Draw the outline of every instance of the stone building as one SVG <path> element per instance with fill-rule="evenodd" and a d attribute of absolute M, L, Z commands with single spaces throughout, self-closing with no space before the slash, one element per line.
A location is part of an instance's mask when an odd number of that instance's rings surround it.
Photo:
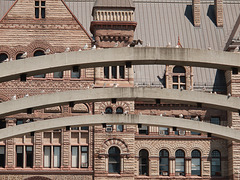
<path fill-rule="evenodd" d="M 87 51 L 91 49 L 131 47 L 144 46 L 205 49 L 220 51 L 230 51 L 239 52 L 240 40 L 240 2 L 236 0 L 132 0 L 56 0 L 0 0 L 0 61 L 18 61 L 30 57 L 75 51 Z M 32 133 L 0 142 L 0 179 L 125 179 L 237 179 L 240 175 L 240 147 L 239 143 L 230 141 L 212 136 L 206 133 L 193 132 L 181 129 L 139 125 L 118 125 L 104 124 L 100 126 L 82 127 L 69 127 L 48 131 Z M 235 97 L 239 97 L 239 72 L 224 71 L 215 69 L 185 66 L 163 65 L 143 65 L 127 66 L 113 66 L 82 69 L 74 66 L 72 70 L 38 75 L 27 77 L 26 81 L 16 80 L 0 83 L 0 98 L 1 102 L 24 97 L 56 92 L 83 89 L 121 87 L 142 87 L 163 88 L 196 91 L 203 91 L 207 93 L 230 94 Z M 239 129 L 239 117 L 238 113 L 183 104 L 163 102 L 121 101 L 107 101 L 72 104 L 41 109 L 8 116 L 1 119 L 1 128 L 18 125 L 35 121 L 71 116 L 81 116 L 95 114 L 136 114 L 164 116 L 188 119 L 212 123 Z"/>

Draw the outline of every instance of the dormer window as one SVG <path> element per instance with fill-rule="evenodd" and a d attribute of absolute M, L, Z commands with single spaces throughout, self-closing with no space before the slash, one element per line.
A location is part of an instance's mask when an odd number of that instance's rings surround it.
<path fill-rule="evenodd" d="M 35 3 L 35 18 L 40 19 L 40 18 L 44 19 L 45 17 L 45 0 L 44 1 L 42 0 L 36 0 Z"/>

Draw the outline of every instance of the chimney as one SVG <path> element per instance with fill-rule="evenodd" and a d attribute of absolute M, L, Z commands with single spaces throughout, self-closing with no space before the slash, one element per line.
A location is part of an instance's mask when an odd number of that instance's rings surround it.
<path fill-rule="evenodd" d="M 192 0 L 192 6 L 193 18 L 193 22 L 195 27 L 200 27 L 201 22 L 200 24 L 201 17 L 200 12 L 200 0 Z"/>
<path fill-rule="evenodd" d="M 216 20 L 216 23 L 217 27 L 223 27 L 223 0 L 214 0 L 214 8 Z"/>

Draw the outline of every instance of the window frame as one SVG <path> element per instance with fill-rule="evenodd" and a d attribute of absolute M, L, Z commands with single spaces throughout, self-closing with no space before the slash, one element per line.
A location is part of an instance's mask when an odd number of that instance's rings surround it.
<path fill-rule="evenodd" d="M 202 168 L 201 170 L 201 152 L 199 150 L 195 149 L 191 152 L 191 175 L 197 176 L 201 176 L 202 173 L 201 172 Z M 200 163 L 196 165 L 197 170 L 199 167 L 199 174 L 194 174 L 193 171 L 193 167 L 194 163 L 193 165 L 193 159 L 200 161 L 198 162 Z M 192 153 L 196 152 L 199 153 L 199 156 L 198 156 Z"/>
<path fill-rule="evenodd" d="M 218 150 L 213 150 L 211 153 L 211 176 L 222 176 L 222 172 L 221 167 L 222 169 L 221 160 L 221 152 Z M 219 171 L 216 171 L 213 175 L 213 160 L 215 160 L 215 163 L 217 159 L 219 163 L 219 165 L 214 165 L 216 166 L 220 166 L 218 167 Z M 219 153 L 219 156 L 218 157 L 213 154 L 215 152 Z"/>
<path fill-rule="evenodd" d="M 45 19 L 46 17 L 46 0 L 35 0 L 34 2 L 35 16 L 34 14 L 35 19 Z M 38 5 L 36 4 L 38 1 Z"/>
<path fill-rule="evenodd" d="M 141 149 L 139 152 L 139 173 L 140 177 L 141 175 L 145 176 L 149 176 L 149 152 L 145 149 Z M 146 160 L 146 161 L 145 163 L 141 161 L 145 160 L 143 158 L 147 159 Z M 144 152 L 147 154 L 142 154 L 140 153 Z"/>
<path fill-rule="evenodd" d="M 178 149 L 175 153 L 175 176 L 185 176 L 186 171 L 185 160 L 185 153 L 182 149 Z M 177 171 L 177 166 L 181 167 L 180 168 L 181 170 L 183 165 L 183 171 Z M 179 160 L 179 163 L 181 163 L 180 165 L 177 164 L 177 160 Z M 180 152 L 184 154 L 183 155 L 179 154 L 176 153 Z M 182 163 L 180 162 L 181 159 Z"/>
<path fill-rule="evenodd" d="M 111 174 L 120 174 L 121 170 L 121 153 L 120 149 L 116 146 L 113 146 L 109 148 L 108 153 L 108 173 Z M 114 153 L 110 153 L 111 151 L 109 150 L 113 149 L 114 147 L 117 151 L 117 152 L 115 151 Z M 109 167 L 112 166 L 112 169 Z M 117 161 L 114 161 L 115 160 Z"/>
<path fill-rule="evenodd" d="M 169 176 L 169 154 L 168 150 L 164 149 L 162 149 L 159 153 L 159 175 L 165 176 Z M 167 171 L 164 171 L 165 167 L 166 169 L 166 164 L 161 165 L 161 160 L 163 159 L 167 159 Z M 165 152 L 167 152 L 167 156 L 165 156 Z M 161 152 L 162 152 L 163 156 L 161 156 Z M 163 169 L 160 168 L 163 167 Z"/>

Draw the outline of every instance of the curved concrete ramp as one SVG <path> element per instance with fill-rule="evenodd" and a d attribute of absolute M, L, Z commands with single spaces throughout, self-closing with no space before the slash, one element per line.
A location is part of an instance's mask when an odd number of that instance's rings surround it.
<path fill-rule="evenodd" d="M 100 88 L 96 89 L 78 90 L 72 91 L 58 92 L 50 94 L 47 94 L 18 99 L 0 103 L 0 116 L 5 116 L 27 111 L 28 108 L 36 109 L 45 108 L 58 105 L 62 105 L 66 104 L 70 102 L 77 102 L 81 103 L 107 101 L 113 99 L 131 101 L 135 100 L 142 101 L 154 101 L 157 99 L 170 103 L 177 103 L 188 104 L 198 106 L 213 108 L 232 111 L 236 111 L 240 110 L 240 99 L 235 97 L 228 97 L 225 95 L 220 95 L 201 92 L 182 90 L 169 89 L 151 88 Z"/>
<path fill-rule="evenodd" d="M 18 79 L 21 74 L 26 74 L 27 76 L 31 76 L 39 74 L 48 73 L 58 71 L 70 70 L 74 66 L 78 64 L 80 68 L 101 67 L 106 66 L 125 65 L 129 60 L 133 65 L 144 64 L 172 64 L 184 66 L 188 65 L 189 66 L 206 67 L 219 69 L 226 70 L 231 70 L 232 67 L 240 67 L 240 53 L 232 53 L 220 51 L 205 50 L 181 48 L 171 48 L 149 47 L 135 47 L 133 48 L 116 48 L 106 49 L 92 50 L 77 52 L 62 53 L 58 54 L 35 57 L 29 58 L 19 61 L 15 61 L 3 63 L 0 64 L 0 82 Z"/>
<path fill-rule="evenodd" d="M 210 133 L 215 136 L 226 139 L 231 140 L 240 141 L 240 131 L 218 125 L 202 122 L 177 118 L 156 116 L 144 115 L 128 115 L 120 114 L 122 115 L 113 114 L 111 115 L 96 115 L 76 116 L 54 119 L 38 121 L 30 123 L 15 126 L 2 129 L 0 129 L 0 140 L 2 140 L 32 132 L 42 131 L 63 128 L 67 126 L 89 126 L 98 125 L 103 123 L 112 124 L 139 124 L 155 126 L 170 127 L 177 127 L 183 129 L 191 130 L 197 132 Z"/>

